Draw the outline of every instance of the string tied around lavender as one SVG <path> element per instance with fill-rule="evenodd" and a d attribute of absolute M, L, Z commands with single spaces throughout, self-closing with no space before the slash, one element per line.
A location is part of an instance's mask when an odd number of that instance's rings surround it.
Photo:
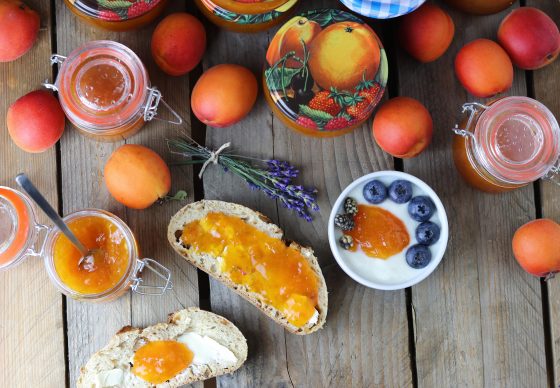
<path fill-rule="evenodd" d="M 209 158 L 204 162 L 198 175 L 200 180 L 201 179 L 208 165 L 212 164 L 216 165 L 218 164 L 220 155 L 223 151 L 231 146 L 231 142 L 226 142 L 228 143 L 225 143 L 221 146 L 215 151 L 210 151 L 209 156 Z"/>

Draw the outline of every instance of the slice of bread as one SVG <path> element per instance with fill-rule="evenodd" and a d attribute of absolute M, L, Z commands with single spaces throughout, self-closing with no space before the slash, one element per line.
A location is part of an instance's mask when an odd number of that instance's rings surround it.
<path fill-rule="evenodd" d="M 86 364 L 81 369 L 77 384 L 77 388 L 133 387 L 144 388 L 151 387 L 166 388 L 177 387 L 235 371 L 243 364 L 247 357 L 247 343 L 245 337 L 233 323 L 218 315 L 192 307 L 172 313 L 169 317 L 169 323 L 160 323 L 143 329 L 127 326 L 120 330 L 109 342 L 106 346 L 92 356 Z M 208 337 L 230 350 L 237 359 L 235 363 L 215 362 L 207 364 L 198 364 L 194 362 L 176 376 L 162 384 L 154 385 L 130 373 L 134 352 L 149 341 L 166 340 L 174 340 L 186 333 L 195 333 L 202 337 Z M 195 354 L 196 359 L 197 349 L 191 349 Z"/>
<path fill-rule="evenodd" d="M 301 246 L 294 242 L 284 240 L 282 230 L 265 216 L 244 206 L 227 202 L 212 200 L 204 200 L 192 203 L 186 206 L 173 216 L 168 227 L 168 239 L 173 248 L 189 262 L 220 281 L 261 310 L 264 313 L 291 332 L 302 335 L 311 333 L 321 328 L 325 323 L 328 305 L 328 300 L 326 284 L 320 268 L 312 249 Z M 236 284 L 221 272 L 216 258 L 207 254 L 195 252 L 191 247 L 184 246 L 181 240 L 181 236 L 185 225 L 193 221 L 201 219 L 208 213 L 217 212 L 240 218 L 250 225 L 274 238 L 282 240 L 290 247 L 299 251 L 308 262 L 317 277 L 319 289 L 317 312 L 318 316 L 302 327 L 297 327 L 289 322 L 283 313 L 266 303 L 261 295 L 251 291 L 245 286 Z"/>

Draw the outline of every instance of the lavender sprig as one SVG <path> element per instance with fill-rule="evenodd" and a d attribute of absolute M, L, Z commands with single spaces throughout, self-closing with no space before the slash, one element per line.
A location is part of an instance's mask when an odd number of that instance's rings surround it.
<path fill-rule="evenodd" d="M 273 159 L 269 160 L 256 160 L 222 151 L 216 158 L 213 152 L 190 139 L 167 139 L 169 151 L 178 154 L 188 159 L 175 164 L 205 164 L 210 159 L 214 157 L 216 162 L 227 172 L 231 172 L 243 179 L 252 190 L 260 190 L 272 199 L 278 200 L 282 206 L 294 211 L 300 217 L 308 221 L 313 221 L 309 211 L 320 211 L 316 199 L 317 189 L 308 189 L 300 185 L 294 185 L 292 181 L 299 176 L 299 170 L 287 162 Z"/>

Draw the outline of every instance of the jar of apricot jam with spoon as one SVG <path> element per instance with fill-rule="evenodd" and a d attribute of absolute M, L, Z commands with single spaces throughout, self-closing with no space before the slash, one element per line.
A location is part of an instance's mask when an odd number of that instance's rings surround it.
<path fill-rule="evenodd" d="M 36 210 L 31 200 L 25 193 L 6 187 L 0 186 L 0 223 L 5 226 L 0 233 L 0 271 L 11 269 L 28 257 L 42 257 L 51 281 L 64 294 L 78 300 L 94 302 L 104 302 L 113 300 L 121 296 L 130 289 L 136 293 L 150 295 L 161 295 L 172 288 L 170 271 L 154 260 L 147 258 L 141 259 L 137 242 L 130 228 L 118 217 L 106 211 L 97 209 L 85 209 L 70 214 L 63 219 L 74 235 L 90 250 L 95 250 L 94 260 L 82 260 L 83 256 L 57 228 L 40 224 L 36 220 Z M 146 285 L 141 276 L 146 269 L 155 273 L 162 281 L 161 285 Z"/>
<path fill-rule="evenodd" d="M 138 56 L 126 46 L 112 41 L 92 41 L 74 50 L 67 58 L 56 54 L 51 57 L 51 63 L 61 65 L 54 85 L 45 83 L 46 87 L 58 91 L 60 103 L 68 119 L 85 135 L 100 141 L 117 141 L 130 137 L 139 131 L 147 121 L 156 120 L 160 103 L 167 107 L 174 117 L 170 123 L 178 125 L 182 123 L 181 117 L 166 104 L 157 88 L 151 86 L 147 70 Z"/>
<path fill-rule="evenodd" d="M 454 162 L 459 173 L 468 184 L 482 191 L 493 193 L 505 192 L 524 186 L 541 178 L 552 179 L 559 171 L 560 143 L 560 129 L 557 121 L 548 108 L 538 101 L 527 97 L 513 96 L 497 100 L 488 105 L 477 103 L 468 103 L 463 105 L 463 113 L 468 113 L 467 117 L 453 129 L 456 135 L 453 144 Z"/>

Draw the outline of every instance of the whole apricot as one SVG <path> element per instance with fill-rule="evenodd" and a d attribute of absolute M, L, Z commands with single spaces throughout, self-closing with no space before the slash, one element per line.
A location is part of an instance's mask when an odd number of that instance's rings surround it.
<path fill-rule="evenodd" d="M 9 134 L 16 145 L 24 151 L 32 153 L 40 153 L 50 148 L 59 140 L 63 133 L 65 126 L 65 116 L 59 102 L 51 93 L 41 90 L 28 93 L 14 102 L 8 109 L 6 122 Z"/>
<path fill-rule="evenodd" d="M 398 158 L 410 158 L 416 156 L 422 152 L 431 142 L 433 130 L 433 122 L 429 112 L 422 103 L 415 99 L 407 97 L 395 97 L 384 103 L 377 112 L 374 118 L 373 125 L 373 135 L 378 145 L 386 152 Z"/>
<path fill-rule="evenodd" d="M 21 1 L 17 0 L 0 0 L 0 62 L 6 62 L 13 61 L 24 55 L 33 45 L 36 41 L 40 25 L 40 19 L 38 13 L 31 9 Z"/>
<path fill-rule="evenodd" d="M 477 97 L 490 97 L 507 90 L 511 87 L 513 80 L 513 65 L 507 53 L 496 42 L 486 39 L 477 39 L 465 45 L 458 53 L 455 59 L 455 73 L 460 82 L 468 92 Z"/>
<path fill-rule="evenodd" d="M 192 91 L 191 100 L 192 111 L 199 120 L 208 125 L 215 127 L 227 127 L 240 121 L 250 112 L 256 100 L 258 90 L 257 81 L 253 73 L 245 67 L 233 64 L 222 64 L 213 67 L 204 72 L 195 85 Z"/>
<path fill-rule="evenodd" d="M 173 76 L 179 76 L 188 73 L 200 63 L 206 48 L 206 33 L 203 25 L 198 19 L 187 13 L 173 13 L 164 18 L 156 27 L 152 36 L 151 45 L 151 49 L 152 55 L 157 65 L 166 73 Z"/>
<path fill-rule="evenodd" d="M 117 201 L 130 208 L 137 209 L 145 209 L 164 196 L 169 192 L 171 184 L 171 175 L 168 167 L 162 158 L 154 151 L 144 146 L 135 144 L 126 144 L 115 150 L 107 162 L 104 169 L 104 180 L 109 192 Z"/>
<path fill-rule="evenodd" d="M 340 22 L 328 26 L 315 37 L 310 44 L 309 69 L 314 80 L 322 88 L 328 90 L 332 87 L 341 90 L 353 90 L 363 79 L 372 80 L 379 68 L 381 51 L 376 34 L 368 25 L 354 22 Z"/>
<path fill-rule="evenodd" d="M 560 225 L 550 219 L 538 219 L 529 222 L 520 227 L 515 233 L 512 242 L 512 247 L 515 258 L 524 270 L 531 274 L 541 277 L 560 271 L 560 251 L 559 247 L 560 237 Z"/>
<path fill-rule="evenodd" d="M 447 3 L 462 11 L 467 13 L 483 15 L 496 13 L 501 11 L 512 5 L 514 1 L 512 0 L 446 0 Z"/>
<path fill-rule="evenodd" d="M 554 21 L 545 13 L 537 8 L 529 7 L 522 7 L 514 10 L 504 18 L 499 27 L 498 32 L 498 40 L 502 47 L 506 50 L 514 64 L 520 68 L 529 70 L 538 69 L 554 61 L 558 56 L 560 52 L 560 32 Z"/>
<path fill-rule="evenodd" d="M 455 29 L 453 21 L 447 12 L 435 5 L 430 3 L 425 3 L 415 11 L 402 17 L 399 26 L 398 33 L 401 46 L 413 57 L 421 62 L 431 62 L 443 55 L 450 45 L 453 39 Z"/>

